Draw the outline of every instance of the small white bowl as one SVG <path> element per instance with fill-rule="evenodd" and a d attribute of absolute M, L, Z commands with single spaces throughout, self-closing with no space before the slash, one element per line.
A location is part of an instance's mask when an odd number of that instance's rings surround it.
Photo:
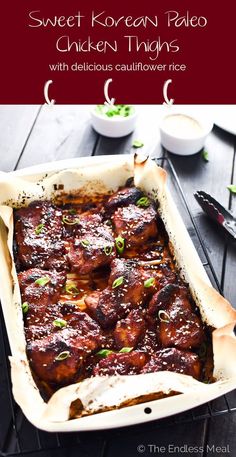
<path fill-rule="evenodd" d="M 213 124 L 210 120 L 205 118 L 204 115 L 181 111 L 174 111 L 164 116 L 160 124 L 160 136 L 162 145 L 169 151 L 178 155 L 191 155 L 200 151 L 203 147 L 207 136 L 213 128 Z"/>
<path fill-rule="evenodd" d="M 134 113 L 126 117 L 118 116 L 108 117 L 97 112 L 95 106 L 91 111 L 91 120 L 93 128 L 100 134 L 108 137 L 115 138 L 121 137 L 125 136 L 129 134 L 134 130 L 136 122 L 137 116 L 137 112 L 134 107 Z"/>

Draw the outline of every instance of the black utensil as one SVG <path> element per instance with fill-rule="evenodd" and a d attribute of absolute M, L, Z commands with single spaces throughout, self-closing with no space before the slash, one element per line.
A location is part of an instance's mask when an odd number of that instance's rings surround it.
<path fill-rule="evenodd" d="M 236 218 L 225 208 L 216 200 L 209 194 L 203 191 L 198 191 L 193 195 L 205 213 L 221 226 L 236 240 Z"/>

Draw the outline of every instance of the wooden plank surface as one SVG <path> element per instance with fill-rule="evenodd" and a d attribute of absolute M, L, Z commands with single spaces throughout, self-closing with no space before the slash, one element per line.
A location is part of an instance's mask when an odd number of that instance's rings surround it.
<path fill-rule="evenodd" d="M 111 439 L 108 443 L 107 448 L 107 457 L 119 457 L 122 455 L 129 457 L 136 457 L 140 455 L 146 457 L 152 455 L 161 455 L 166 457 L 170 455 L 176 456 L 184 454 L 182 455 L 190 456 L 193 452 L 189 452 L 190 446 L 195 449 L 194 455 L 197 457 L 202 457 L 203 453 L 205 433 L 205 421 L 196 421 L 193 427 L 193 423 L 181 424 L 177 424 L 170 426 L 164 426 L 152 431 L 145 430 L 143 433 L 139 428 L 138 432 L 132 431 L 129 433 L 128 440 L 126 432 L 122 437 L 122 434 L 115 439 Z"/>
<path fill-rule="evenodd" d="M 42 108 L 36 124 L 30 136 L 23 154 L 18 164 L 18 168 L 23 168 L 29 166 L 51 161 L 91 155 L 97 139 L 97 135 L 92 128 L 90 124 L 90 107 L 65 105 L 67 106 L 56 105 L 52 106 L 44 105 Z"/>
<path fill-rule="evenodd" d="M 194 216 L 195 216 L 202 212 L 194 198 L 193 193 L 197 190 L 203 190 L 209 193 L 224 204 L 228 206 L 229 202 L 229 193 L 226 187 L 231 181 L 232 167 L 234 156 L 234 137 L 220 129 L 215 127 L 212 132 L 206 140 L 205 148 L 209 155 L 209 162 L 205 162 L 202 157 L 201 153 L 186 157 L 182 156 L 177 156 L 173 154 L 169 154 L 174 165 Z"/>
<path fill-rule="evenodd" d="M 160 143 L 160 138 L 158 126 L 158 120 L 160 116 L 160 107 L 154 106 L 137 106 L 138 116 L 136 127 L 133 133 L 125 137 L 121 138 L 113 139 L 102 136 L 100 136 L 94 155 L 125 154 L 134 152 L 134 148 L 131 147 L 134 140 L 140 140 L 144 145 L 140 151 L 145 154 L 158 157 L 158 156 L 162 155 L 162 149 Z"/>
<path fill-rule="evenodd" d="M 220 129 L 216 127 L 206 140 L 206 149 L 209 155 L 209 162 L 205 162 L 200 153 L 193 156 L 186 157 L 176 156 L 170 153 L 169 155 L 178 175 L 182 187 L 193 215 L 196 219 L 197 223 L 211 260 L 220 282 L 222 277 L 226 240 L 224 232 L 216 228 L 215 224 L 205 216 L 196 201 L 193 194 L 198 190 L 203 190 L 209 193 L 213 196 L 225 206 L 229 207 L 229 192 L 226 187 L 231 181 L 232 169 L 234 158 L 234 137 Z M 230 299 L 232 294 L 226 289 L 226 294 Z"/>
<path fill-rule="evenodd" d="M 226 258 L 224 276 L 223 280 L 224 286 L 224 290 L 225 294 L 236 308 L 236 288 L 235 284 L 236 258 L 236 242 L 229 238 L 228 237 L 228 241 L 225 253 Z M 234 142 L 234 161 L 232 169 L 232 178 L 230 184 L 236 184 L 236 136 L 231 135 Z M 236 194 L 229 194 L 229 207 L 232 212 L 236 218 Z"/>
<path fill-rule="evenodd" d="M 110 139 L 97 135 L 91 128 L 89 111 L 90 107 L 76 106 L 43 106 L 40 112 L 38 107 L 0 107 L 0 132 L 1 150 L 0 169 L 5 171 L 50 161 L 89 155 L 120 154 L 133 152 L 132 143 L 135 138 L 144 143 L 143 152 L 151 152 L 152 156 L 161 156 L 163 151 L 160 145 L 157 123 L 159 110 L 154 106 L 141 106 L 139 119 L 134 133 L 122 139 Z M 209 154 L 209 164 L 203 161 L 200 154 L 186 158 L 170 155 L 190 206 L 205 242 L 207 249 L 220 281 L 223 276 L 226 296 L 236 304 L 235 275 L 236 245 L 230 241 L 226 247 L 224 235 L 217 230 L 213 223 L 204 216 L 194 199 L 193 192 L 198 189 L 207 190 L 226 206 L 231 204 L 236 213 L 236 197 L 230 199 L 226 185 L 236 179 L 235 172 L 232 178 L 232 173 L 235 157 L 235 137 L 215 128 L 207 140 L 206 147 Z M 235 414 L 229 414 L 208 420 L 204 419 L 186 423 L 180 422 L 189 416 L 208 415 L 208 409 L 205 405 L 196 410 L 180 415 L 178 425 L 173 425 L 173 418 L 116 431 L 80 434 L 78 446 L 69 450 L 58 451 L 51 455 L 96 456 L 111 457 L 122 454 L 126 456 L 151 455 L 149 444 L 166 447 L 167 451 L 170 443 L 176 446 L 187 445 L 195 446 L 199 457 L 205 455 L 200 449 L 208 443 L 226 443 L 227 439 L 233 450 L 236 450 L 235 438 L 233 432 L 235 425 Z M 236 393 L 228 394 L 228 405 L 223 406 L 224 399 L 219 399 L 211 403 L 213 412 L 236 405 Z M 29 453 L 37 437 L 30 439 L 33 428 L 23 421 L 21 427 L 25 440 L 29 436 L 29 442 L 23 443 Z M 65 447 L 73 444 L 75 438 L 70 435 L 63 437 Z M 41 434 L 41 441 L 47 446 L 47 434 Z M 141 444 L 145 445 L 145 451 L 138 452 L 137 446 Z M 161 455 L 181 455 L 177 452 L 170 454 L 166 451 Z M 190 227 L 189 216 L 184 214 L 186 222 Z M 108 440 L 108 444 L 104 448 L 104 439 Z M 54 434 L 50 439 L 52 444 L 55 438 Z M 191 237 L 196 235 L 190 230 Z M 50 455 L 46 452 L 38 455 Z M 204 254 L 200 252 L 203 262 Z M 223 436 L 221 430 L 228 434 Z"/>
<path fill-rule="evenodd" d="M 6 439 L 8 434 L 11 434 L 12 424 L 12 410 L 11 406 L 12 406 L 10 394 L 9 383 L 9 373 L 7 365 L 8 365 L 6 354 L 4 350 L 4 343 L 2 331 L 2 325 L 0 331 L 0 408 L 1 412 L 0 419 L 0 451 Z M 1 318 L 3 319 L 2 311 L 1 313 Z"/>
<path fill-rule="evenodd" d="M 236 413 L 232 413 L 221 416 L 216 416 L 209 421 L 207 431 L 208 437 L 207 442 L 206 455 L 217 455 L 221 457 L 226 456 L 230 456 L 234 457 L 236 453 L 236 432 L 235 434 L 236 426 Z"/>
<path fill-rule="evenodd" d="M 9 171 L 14 170 L 16 166 L 21 154 L 24 150 L 28 138 L 32 130 L 40 109 L 40 107 L 35 105 L 5 105 L 0 107 L 0 171 Z"/>

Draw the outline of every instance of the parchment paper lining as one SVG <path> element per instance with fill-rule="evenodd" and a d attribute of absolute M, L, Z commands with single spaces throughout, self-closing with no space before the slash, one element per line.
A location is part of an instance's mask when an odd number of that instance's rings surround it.
<path fill-rule="evenodd" d="M 34 175 L 25 172 L 26 177 L 0 173 L 1 204 L 0 211 L 0 258 L 1 298 L 12 354 L 10 359 L 14 397 L 28 419 L 39 428 L 49 431 L 62 431 L 85 430 L 114 427 L 142 422 L 180 412 L 205 402 L 231 390 L 236 386 L 236 339 L 233 331 L 236 319 L 236 312 L 226 300 L 213 289 L 169 192 L 166 188 L 166 173 L 150 160 L 134 164 L 132 156 L 105 156 L 93 161 L 89 158 L 78 159 L 74 169 L 66 169 L 66 163 L 55 165 L 58 171 L 49 170 L 47 176 L 36 169 Z M 88 195 L 93 193 L 113 191 L 126 182 L 133 175 L 135 184 L 153 197 L 158 199 L 160 205 L 159 209 L 174 249 L 176 259 L 199 307 L 203 320 L 216 329 L 213 333 L 214 375 L 218 381 L 210 385 L 205 385 L 188 376 L 169 372 L 162 372 L 143 375 L 88 379 L 61 389 L 55 393 L 47 404 L 42 399 L 32 377 L 25 351 L 25 342 L 19 288 L 12 254 L 13 222 L 11 206 L 25 204 L 37 199 L 47 199 L 59 196 L 62 188 L 64 192 L 82 191 Z M 170 393 L 172 390 L 183 394 L 150 402 L 152 413 L 151 417 L 144 414 L 143 404 L 117 409 L 119 405 L 135 398 L 157 392 Z M 82 417 L 68 421 L 71 402 L 79 398 L 83 405 Z M 114 410 L 100 413 L 98 412 L 110 408 Z"/>

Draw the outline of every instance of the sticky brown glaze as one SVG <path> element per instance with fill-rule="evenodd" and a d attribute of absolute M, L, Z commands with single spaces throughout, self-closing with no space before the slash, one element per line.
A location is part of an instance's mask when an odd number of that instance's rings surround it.
<path fill-rule="evenodd" d="M 64 316 L 66 323 L 65 328 L 54 328 L 54 332 L 42 338 L 28 342 L 27 347 L 27 352 L 30 362 L 31 367 L 37 376 L 47 382 L 63 385 L 78 380 L 82 373 L 85 359 L 93 352 L 97 350 L 102 345 L 103 337 L 99 325 L 95 322 L 85 313 L 77 311 Z M 63 353 L 66 359 L 58 360 Z"/>
<path fill-rule="evenodd" d="M 27 302 L 28 310 L 25 316 L 25 326 L 26 340 L 28 341 L 37 339 L 47 335 L 54 330 L 52 322 L 58 317 L 62 317 L 60 314 L 57 303 L 63 290 L 64 284 L 65 286 L 66 276 L 64 272 L 52 272 L 34 268 L 20 273 L 19 272 L 18 277 L 22 298 L 22 302 Z M 43 280 L 49 281 L 45 284 L 37 284 L 37 282 Z"/>
<path fill-rule="evenodd" d="M 201 364 L 198 356 L 189 351 L 185 351 L 174 348 L 167 348 L 159 350 L 156 354 L 152 355 L 148 363 L 142 368 L 142 373 L 149 373 L 161 371 L 171 371 L 183 374 L 189 375 L 199 380 L 201 372 Z"/>
<path fill-rule="evenodd" d="M 112 194 L 105 203 L 105 208 L 108 213 L 110 213 L 114 212 L 117 208 L 130 205 L 130 204 L 134 204 L 144 195 L 143 192 L 138 189 L 134 187 L 129 187 L 120 190 Z"/>
<path fill-rule="evenodd" d="M 15 222 L 15 237 L 17 249 L 17 256 L 22 268 L 30 268 L 39 266 L 44 269 L 55 269 L 59 270 L 67 268 L 67 260 L 65 247 L 62 238 L 62 213 L 61 209 L 53 205 L 47 201 L 42 202 L 35 202 L 29 205 L 29 207 L 16 210 L 14 214 Z"/>
<path fill-rule="evenodd" d="M 114 325 L 121 318 L 125 317 L 131 309 L 140 307 L 152 292 L 152 288 L 146 288 L 144 284 L 146 280 L 150 278 L 150 273 L 143 268 L 138 266 L 134 261 L 129 261 L 121 259 L 114 259 L 111 264 L 111 272 L 108 283 L 108 287 L 102 291 L 96 291 L 88 296 L 85 300 L 88 312 L 103 328 L 108 328 Z"/>
<path fill-rule="evenodd" d="M 115 253 L 114 242 L 113 238 L 106 233 L 104 233 L 103 236 L 98 237 L 90 234 L 87 234 L 86 238 L 80 237 L 81 238 L 76 238 L 74 242 L 70 244 L 68 256 L 71 267 L 71 271 L 78 272 L 78 274 L 87 274 L 91 272 L 97 268 L 110 264 L 115 257 Z"/>
<path fill-rule="evenodd" d="M 126 207 L 121 207 L 117 209 L 112 217 L 112 219 L 115 229 L 116 234 L 120 236 L 125 239 L 126 246 L 129 247 L 142 245 L 150 239 L 157 236 L 157 225 L 156 221 L 157 217 L 157 213 L 151 204 L 148 208 L 141 208 L 132 204 Z"/>
<path fill-rule="evenodd" d="M 168 264 L 162 263 L 162 264 L 155 266 L 148 267 L 148 265 L 145 267 L 150 271 L 152 275 L 155 279 L 155 286 L 157 290 L 159 290 L 166 286 L 166 285 L 171 284 L 178 282 L 178 279 L 176 273 Z"/>
<path fill-rule="evenodd" d="M 63 223 L 63 236 L 66 238 L 74 238 L 78 236 L 85 237 L 89 233 L 97 234 L 97 228 L 101 225 L 103 220 L 101 214 L 99 213 L 97 208 L 92 208 L 89 210 L 82 211 L 85 209 L 82 207 L 73 207 L 71 208 L 63 209 L 62 213 Z"/>
<path fill-rule="evenodd" d="M 160 329 L 159 336 L 163 347 L 169 347 L 173 346 L 184 349 L 196 348 L 200 346 L 204 340 L 204 333 L 203 326 L 199 317 L 193 311 L 190 301 L 189 290 L 185 287 L 174 284 L 170 284 L 161 289 L 158 293 L 154 295 L 150 303 L 148 312 L 152 315 L 156 314 L 159 316 L 160 324 Z"/>
<path fill-rule="evenodd" d="M 145 316 L 145 325 L 146 329 L 144 335 L 139 342 L 137 346 L 137 349 L 147 353 L 150 354 L 156 353 L 161 347 L 161 343 L 159 337 L 158 338 L 157 324 L 157 320 L 146 313 Z"/>
<path fill-rule="evenodd" d="M 198 311 L 190 295 L 188 287 L 180 277 L 169 243 L 168 236 L 156 208 L 156 204 L 135 187 L 125 187 L 111 195 L 89 197 L 80 195 L 63 195 L 60 206 L 47 202 L 35 202 L 28 207 L 15 211 L 15 235 L 16 259 L 20 272 L 18 276 L 22 298 L 22 302 L 26 302 L 27 311 L 24 315 L 24 321 L 28 355 L 31 367 L 38 384 L 51 394 L 60 387 L 93 376 L 138 374 L 166 370 L 188 374 L 198 379 L 211 379 L 213 363 L 206 329 L 201 322 Z M 124 238 L 124 249 L 120 251 L 116 245 L 118 235 Z M 202 356 L 203 349 L 207 343 L 207 356 Z M 37 281 L 46 277 L 46 283 Z M 140 206 L 140 197 L 145 204 Z M 57 360 L 62 353 L 65 357 Z M 161 316 L 160 311 L 167 313 Z"/>
<path fill-rule="evenodd" d="M 140 352 L 134 351 L 130 353 L 125 353 L 111 354 L 106 357 L 99 362 L 94 368 L 93 373 L 94 376 L 104 376 L 123 375 L 127 375 L 138 374 L 147 362 L 149 358 L 147 354 Z"/>
<path fill-rule="evenodd" d="M 137 348 L 137 345 L 144 335 L 146 329 L 146 325 L 144 317 L 142 310 L 136 309 L 130 312 L 126 318 L 119 321 L 116 326 L 114 332 L 114 338 L 117 349 L 121 349 L 125 347 L 133 348 Z"/>
<path fill-rule="evenodd" d="M 63 316 L 60 312 L 59 308 L 57 304 L 51 304 L 44 307 L 39 304 L 29 303 L 28 306 L 28 311 L 24 319 L 25 327 L 26 340 L 27 344 L 34 340 L 37 340 L 49 335 L 49 334 L 54 333 L 55 329 L 53 322 L 59 318 L 63 318 Z"/>
<path fill-rule="evenodd" d="M 108 286 L 110 286 L 116 294 L 116 297 L 121 301 L 128 302 L 135 307 L 142 305 L 145 301 L 155 290 L 155 288 L 149 287 L 145 287 L 145 281 L 150 278 L 150 273 L 149 269 L 139 265 L 139 263 L 131 260 L 114 259 L 111 265 L 111 273 L 108 282 Z M 123 278 L 123 281 L 121 285 L 115 288 L 115 283 L 119 278 Z"/>
<path fill-rule="evenodd" d="M 56 303 L 59 299 L 61 293 L 66 280 L 66 276 L 65 272 L 49 271 L 38 268 L 33 268 L 26 271 L 24 271 L 18 274 L 18 279 L 20 287 L 22 299 L 23 302 L 33 303 L 38 305 L 44 308 L 51 304 Z M 44 284 L 41 285 L 37 282 L 43 280 Z"/>
<path fill-rule="evenodd" d="M 102 222 L 102 217 L 97 214 L 91 214 L 89 215 L 81 216 L 77 225 L 75 237 L 69 241 L 69 250 L 68 255 L 71 271 L 74 271 L 80 274 L 87 274 L 102 266 L 109 265 L 116 255 L 114 240 L 111 229 L 108 225 Z M 67 226 L 71 228 L 73 226 Z"/>

